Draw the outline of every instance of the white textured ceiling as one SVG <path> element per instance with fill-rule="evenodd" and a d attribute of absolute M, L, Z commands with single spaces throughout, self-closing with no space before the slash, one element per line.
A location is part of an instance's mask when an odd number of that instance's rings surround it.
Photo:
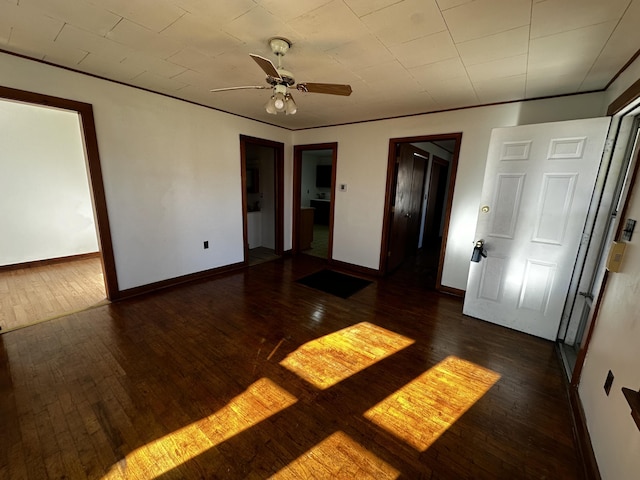
<path fill-rule="evenodd" d="M 183 0 L 0 0 L 0 49 L 151 90 L 292 129 L 353 122 L 506 101 L 601 90 L 640 48 L 640 0 Z M 269 37 L 284 36 L 294 42 L 282 65 L 295 74 L 297 82 L 350 83 L 354 93 L 349 97 L 293 92 L 299 109 L 297 115 L 270 115 L 263 109 L 270 92 L 261 90 L 209 93 L 210 88 L 264 84 L 265 75 L 247 54 L 256 53 L 276 61 L 268 46 Z"/>

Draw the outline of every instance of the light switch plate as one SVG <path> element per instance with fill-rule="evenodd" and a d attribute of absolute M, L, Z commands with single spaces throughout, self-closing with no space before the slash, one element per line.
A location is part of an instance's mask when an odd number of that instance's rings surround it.
<path fill-rule="evenodd" d="M 606 267 L 610 272 L 618 272 L 621 270 L 622 262 L 624 255 L 626 243 L 618 242 L 613 241 L 611 246 L 608 257 Z"/>

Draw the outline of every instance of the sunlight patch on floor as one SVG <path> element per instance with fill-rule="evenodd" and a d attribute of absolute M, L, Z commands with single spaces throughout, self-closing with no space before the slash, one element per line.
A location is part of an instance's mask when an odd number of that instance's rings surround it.
<path fill-rule="evenodd" d="M 419 451 L 425 451 L 500 379 L 500 374 L 454 356 L 450 356 L 445 359 L 364 413 L 365 417 L 385 430 L 406 442 Z"/>
<path fill-rule="evenodd" d="M 286 368 L 321 390 L 326 389 L 382 360 L 414 343 L 411 339 L 367 322 L 362 322 L 311 341 L 301 346 L 281 361 L 280 365 Z"/>
<path fill-rule="evenodd" d="M 282 469 L 270 478 L 279 480 L 317 479 L 373 479 L 377 480 L 394 479 L 398 477 L 400 472 L 363 447 L 343 432 L 338 431 L 319 443 Z"/>
<path fill-rule="evenodd" d="M 211 415 L 160 438 L 137 449 L 127 455 L 125 459 L 114 465 L 103 479 L 139 478 L 154 478 L 163 474 L 184 463 L 241 432 L 296 403 L 296 398 L 267 378 L 262 378 L 250 386 L 221 409 Z"/>

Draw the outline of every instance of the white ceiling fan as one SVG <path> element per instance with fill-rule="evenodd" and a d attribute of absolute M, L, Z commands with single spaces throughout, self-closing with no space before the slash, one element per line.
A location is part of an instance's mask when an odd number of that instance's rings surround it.
<path fill-rule="evenodd" d="M 296 114 L 297 106 L 288 88 L 293 87 L 302 92 L 349 96 L 352 92 L 351 86 L 342 84 L 318 83 L 305 82 L 296 84 L 293 74 L 282 67 L 281 59 L 287 52 L 292 44 L 288 39 L 281 37 L 274 37 L 269 40 L 270 49 L 277 56 L 278 62 L 277 68 L 269 59 L 255 54 L 249 54 L 253 59 L 267 75 L 266 80 L 268 86 L 249 86 L 227 87 L 209 90 L 213 92 L 217 92 L 250 89 L 272 89 L 272 95 L 265 106 L 267 113 L 274 114 L 281 112 L 289 115 Z"/>

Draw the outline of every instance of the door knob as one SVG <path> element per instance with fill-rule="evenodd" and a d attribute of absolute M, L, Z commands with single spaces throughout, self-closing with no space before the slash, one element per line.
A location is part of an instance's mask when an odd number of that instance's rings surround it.
<path fill-rule="evenodd" d="M 407 218 L 411 218 L 411 213 L 406 213 L 404 216 Z"/>
<path fill-rule="evenodd" d="M 480 262 L 481 259 L 487 257 L 486 251 L 484 249 L 484 240 L 481 239 L 476 242 L 475 242 L 473 251 L 471 259 L 472 262 Z"/>

